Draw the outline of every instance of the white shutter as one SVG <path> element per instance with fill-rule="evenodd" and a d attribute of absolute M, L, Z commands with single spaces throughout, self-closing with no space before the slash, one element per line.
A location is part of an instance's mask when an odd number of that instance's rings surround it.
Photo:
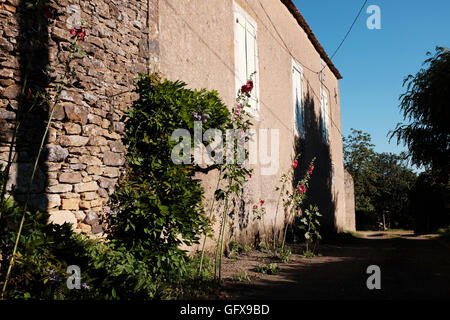
<path fill-rule="evenodd" d="M 237 90 L 246 82 L 247 76 L 246 46 L 246 22 L 245 17 L 240 14 L 236 12 L 235 15 L 236 20 L 235 31 L 235 40 L 236 52 L 235 50 L 236 58 L 235 56 L 236 64 L 236 78 Z"/>
<path fill-rule="evenodd" d="M 245 84 L 252 74 L 254 74 L 253 80 L 254 85 L 249 102 L 251 109 L 246 111 L 253 113 L 253 112 L 258 110 L 259 87 L 258 78 L 258 68 L 257 45 L 257 24 L 238 4 L 234 2 L 235 36 L 235 62 L 236 92 Z"/>
<path fill-rule="evenodd" d="M 329 128 L 329 124 L 328 105 L 328 98 L 325 92 L 321 89 L 321 109 L 322 127 L 322 131 L 323 139 L 328 142 Z"/>
<path fill-rule="evenodd" d="M 247 72 L 246 79 L 249 79 L 251 75 L 255 73 L 257 69 L 256 62 L 256 31 L 254 27 L 247 20 L 246 29 L 246 52 L 247 68 Z M 249 101 L 252 109 L 255 110 L 257 109 L 257 92 L 256 79 L 255 74 L 253 78 L 254 84 L 254 88 L 251 94 Z"/>
<path fill-rule="evenodd" d="M 294 66 L 293 69 L 293 83 L 294 105 L 294 121 L 296 132 L 303 136 L 304 130 L 304 122 L 303 117 L 304 115 L 302 103 L 302 88 L 301 75 L 301 71 Z"/>

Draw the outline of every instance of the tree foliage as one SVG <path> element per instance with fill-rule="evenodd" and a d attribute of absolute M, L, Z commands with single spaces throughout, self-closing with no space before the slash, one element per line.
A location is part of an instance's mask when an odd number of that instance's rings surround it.
<path fill-rule="evenodd" d="M 344 138 L 344 164 L 348 172 L 353 176 L 355 192 L 355 210 L 357 215 L 356 219 L 359 227 L 373 227 L 379 222 L 383 221 L 383 214 L 385 217 L 385 221 L 390 223 L 391 227 L 413 227 L 414 220 L 410 208 L 410 201 L 411 191 L 416 179 L 416 175 L 408 166 L 406 160 L 407 156 L 403 153 L 397 155 L 390 153 L 378 153 L 374 151 L 370 135 L 359 130 L 352 129 L 352 133 L 347 137 Z"/>
<path fill-rule="evenodd" d="M 408 147 L 412 162 L 416 165 L 443 169 L 448 176 L 450 161 L 450 110 L 449 106 L 450 96 L 450 52 L 448 48 L 437 47 L 434 55 L 428 52 L 429 57 L 424 63 L 424 67 L 415 76 L 410 75 L 405 78 L 403 84 L 407 91 L 400 96 L 400 109 L 405 120 L 410 122 L 406 124 L 398 124 L 396 128 L 391 134 L 391 138 L 396 137 L 398 144 L 402 142 Z"/>

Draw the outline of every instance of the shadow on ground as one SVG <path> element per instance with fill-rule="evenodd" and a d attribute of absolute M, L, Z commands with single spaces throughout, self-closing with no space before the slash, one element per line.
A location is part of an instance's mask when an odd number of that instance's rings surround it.
<path fill-rule="evenodd" d="M 439 240 L 423 237 L 413 237 L 409 234 L 384 237 L 374 239 L 368 234 L 361 238 L 346 238 L 342 241 L 326 244 L 321 247 L 322 256 L 311 259 L 301 258 L 294 254 L 289 264 L 279 264 L 281 271 L 275 275 L 264 275 L 248 272 L 252 282 L 240 282 L 229 279 L 225 281 L 224 299 L 272 299 L 276 300 L 341 299 L 450 299 L 450 256 L 449 248 L 443 245 Z M 369 265 L 378 265 L 381 269 L 381 290 L 367 290 L 366 281 L 370 275 L 365 272 Z M 293 251 L 298 252 L 300 248 L 293 247 Z M 256 259 L 254 264 L 260 263 L 260 259 Z"/>

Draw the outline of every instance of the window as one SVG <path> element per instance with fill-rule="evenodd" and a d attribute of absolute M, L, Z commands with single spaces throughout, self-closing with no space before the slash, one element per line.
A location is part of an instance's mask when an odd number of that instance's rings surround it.
<path fill-rule="evenodd" d="M 321 90 L 321 124 L 323 141 L 328 143 L 329 139 L 329 120 L 328 101 L 328 97 L 326 93 L 322 88 Z"/>
<path fill-rule="evenodd" d="M 252 74 L 254 74 L 253 78 L 254 84 L 254 89 L 251 94 L 249 101 L 252 110 L 245 110 L 254 114 L 254 116 L 259 107 L 258 59 L 257 50 L 257 24 L 240 6 L 234 3 L 234 10 L 235 54 L 236 92 L 245 84 Z"/>
<path fill-rule="evenodd" d="M 303 102 L 302 79 L 302 69 L 300 65 L 293 60 L 292 74 L 293 92 L 293 104 L 294 126 L 294 134 L 303 138 L 305 133 L 304 124 L 304 109 Z"/>

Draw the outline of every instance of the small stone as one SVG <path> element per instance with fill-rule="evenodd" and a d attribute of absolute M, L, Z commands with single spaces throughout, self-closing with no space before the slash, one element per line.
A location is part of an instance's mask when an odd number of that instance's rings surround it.
<path fill-rule="evenodd" d="M 105 189 L 101 188 L 98 189 L 98 194 L 103 198 L 108 198 L 109 194 L 108 193 Z"/>
<path fill-rule="evenodd" d="M 104 170 L 104 169 L 99 166 L 87 166 L 86 170 L 88 174 L 95 175 L 102 175 L 102 174 Z"/>
<path fill-rule="evenodd" d="M 78 172 L 64 172 L 59 175 L 59 181 L 62 183 L 67 183 L 71 184 L 80 183 L 81 181 L 81 174 Z"/>
<path fill-rule="evenodd" d="M 105 152 L 104 154 L 103 161 L 105 165 L 110 166 L 122 166 L 125 162 L 125 161 L 124 157 L 117 153 L 111 152 Z"/>
<path fill-rule="evenodd" d="M 90 138 L 81 136 L 75 135 L 66 135 L 68 136 L 63 136 L 59 138 L 59 142 L 61 146 L 78 147 L 85 146 L 89 140 L 89 139 Z"/>
<path fill-rule="evenodd" d="M 52 211 L 49 217 L 49 223 L 52 223 L 60 225 L 67 223 L 74 225 L 72 226 L 76 228 L 77 220 L 74 214 L 70 211 L 65 210 L 62 210 L 58 211 Z"/>
<path fill-rule="evenodd" d="M 47 187 L 47 192 L 52 193 L 62 193 L 71 192 L 72 190 L 72 185 L 68 184 L 60 184 L 56 185 Z"/>
<path fill-rule="evenodd" d="M 100 187 L 105 189 L 109 189 L 115 186 L 116 180 L 117 179 L 110 179 L 102 177 L 98 179 L 100 186 Z"/>
<path fill-rule="evenodd" d="M 47 161 L 54 162 L 61 162 L 65 160 L 68 156 L 69 154 L 68 150 L 58 145 L 51 145 L 47 146 L 48 155 L 47 157 Z"/>
<path fill-rule="evenodd" d="M 83 223 L 80 223 L 79 225 L 79 229 L 80 228 L 82 232 L 86 233 L 90 233 L 91 231 L 91 226 Z"/>
<path fill-rule="evenodd" d="M 90 226 L 97 224 L 99 219 L 97 213 L 93 211 L 89 211 L 87 214 L 85 219 L 84 220 L 87 224 L 92 225 Z"/>
<path fill-rule="evenodd" d="M 99 196 L 97 192 L 86 192 L 88 193 L 83 193 L 81 196 L 82 199 L 85 200 L 89 201 L 90 200 L 94 200 L 99 198 Z"/>
<path fill-rule="evenodd" d="M 14 84 L 14 85 L 9 86 L 2 91 L 1 96 L 2 96 L 9 99 L 14 99 L 19 95 L 21 91 L 21 87 L 18 85 Z"/>
<path fill-rule="evenodd" d="M 112 152 L 118 153 L 122 153 L 126 151 L 126 150 L 123 144 L 119 141 L 112 141 L 114 142 L 110 142 L 110 145 L 109 143 Z"/>
<path fill-rule="evenodd" d="M 103 205 L 103 200 L 101 199 L 95 199 L 97 200 L 93 200 L 90 202 L 90 206 L 91 208 L 94 207 L 98 207 Z"/>
<path fill-rule="evenodd" d="M 103 232 L 103 225 L 95 225 L 93 226 L 92 227 L 92 233 L 94 234 L 98 234 Z"/>
<path fill-rule="evenodd" d="M 79 204 L 80 200 L 75 198 L 71 198 L 73 199 L 63 199 L 62 202 L 62 209 L 65 210 L 79 210 Z"/>
<path fill-rule="evenodd" d="M 48 194 L 47 197 L 48 201 L 47 206 L 48 209 L 59 207 L 61 204 L 61 199 L 59 195 L 57 194 Z"/>
<path fill-rule="evenodd" d="M 91 156 L 86 155 L 79 158 L 80 162 L 87 165 L 88 166 L 100 166 L 102 165 L 102 161 L 98 158 L 93 156 Z"/>
<path fill-rule="evenodd" d="M 63 125 L 66 132 L 66 134 L 73 135 L 79 135 L 81 132 L 81 127 L 79 124 L 73 123 L 67 123 Z"/>
<path fill-rule="evenodd" d="M 88 143 L 89 145 L 94 146 L 104 146 L 108 144 L 108 142 L 104 137 L 100 136 L 95 136 L 91 137 Z"/>
<path fill-rule="evenodd" d="M 83 125 L 87 123 L 88 119 L 88 113 L 85 107 L 79 107 L 73 104 L 67 103 L 64 107 L 65 113 L 68 119 L 74 122 L 77 122 L 83 124 Z"/>
<path fill-rule="evenodd" d="M 80 193 L 92 191 L 96 191 L 98 190 L 98 186 L 97 182 L 93 181 L 92 182 L 76 184 L 74 187 L 75 192 Z"/>
<path fill-rule="evenodd" d="M 80 201 L 79 205 L 81 209 L 89 209 L 91 208 L 91 204 L 90 201 Z"/>
<path fill-rule="evenodd" d="M 105 167 L 103 170 L 103 176 L 105 176 L 111 178 L 116 178 L 118 177 L 120 172 L 119 168 L 115 167 Z"/>
<path fill-rule="evenodd" d="M 86 215 L 83 211 L 78 211 L 75 213 L 75 217 L 76 217 L 78 221 L 83 221 L 85 219 Z"/>

